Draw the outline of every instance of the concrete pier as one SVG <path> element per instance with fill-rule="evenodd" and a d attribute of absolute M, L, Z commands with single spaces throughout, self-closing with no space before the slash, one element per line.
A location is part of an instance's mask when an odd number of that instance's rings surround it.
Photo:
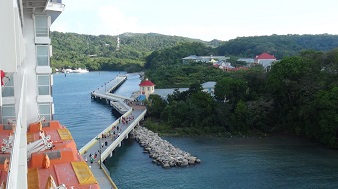
<path fill-rule="evenodd" d="M 140 121 L 144 119 L 146 111 L 144 106 L 144 109 L 137 109 L 133 111 L 131 110 L 121 116 L 127 118 L 132 116 L 135 118 L 129 122 L 125 124 L 118 120 L 113 123 L 107 127 L 88 143 L 83 147 L 79 151 L 83 158 L 87 159 L 87 163 L 91 168 L 94 175 L 98 181 L 101 188 L 107 188 L 112 187 L 117 188 L 110 176 L 109 170 L 105 166 L 102 162 L 108 157 L 110 157 L 113 152 L 116 148 L 121 146 L 122 142 L 125 138 L 128 138 L 128 134 L 134 129 L 134 127 L 138 125 Z M 97 155 L 92 164 L 90 161 L 89 154 Z M 113 135 L 114 130 L 116 135 Z M 101 137 L 105 135 L 107 137 Z"/>
<path fill-rule="evenodd" d="M 127 112 L 130 108 L 125 102 L 126 100 L 131 101 L 135 100 L 134 99 L 126 97 L 119 95 L 113 94 L 111 93 L 115 91 L 127 80 L 127 76 L 123 75 L 119 75 L 114 79 L 107 82 L 103 85 L 97 89 L 91 92 L 91 98 L 95 99 L 104 100 L 113 107 L 121 114 L 123 114 Z"/>
<path fill-rule="evenodd" d="M 118 76 L 118 77 L 106 84 L 105 88 L 109 86 L 108 92 L 106 89 L 99 88 L 91 93 L 91 98 L 97 98 L 104 99 L 110 102 L 110 105 L 123 115 L 110 125 L 104 129 L 95 137 L 79 150 L 84 159 L 87 159 L 87 163 L 90 167 L 94 175 L 98 181 L 101 188 L 117 188 L 117 187 L 111 178 L 109 170 L 105 166 L 103 162 L 108 157 L 112 156 L 113 152 L 116 148 L 121 146 L 123 140 L 128 138 L 129 133 L 134 130 L 135 126 L 139 125 L 139 122 L 144 119 L 146 112 L 145 106 L 129 106 L 123 102 L 125 99 L 132 101 L 133 99 L 117 95 L 110 93 L 110 91 L 116 90 L 120 86 L 121 86 L 126 79 L 126 76 Z M 130 122 L 129 120 L 127 124 L 122 122 L 122 118 L 130 118 Z M 91 164 L 89 155 L 97 156 Z M 106 114 L 109 116 L 111 114 Z"/>
<path fill-rule="evenodd" d="M 90 167 L 100 186 L 102 188 L 108 189 L 117 187 L 111 178 L 109 170 L 105 167 L 104 162 L 107 157 L 111 157 L 114 151 L 117 147 L 121 147 L 123 140 L 128 138 L 129 133 L 133 131 L 135 127 L 139 125 L 139 122 L 143 120 L 146 113 L 146 107 L 142 106 L 134 105 L 129 106 L 124 102 L 129 101 L 131 102 L 135 99 L 113 94 L 111 93 L 117 90 L 126 80 L 127 76 L 123 75 L 119 75 L 114 79 L 107 82 L 102 86 L 95 90 L 91 92 L 91 98 L 96 99 L 104 100 L 108 103 L 122 115 L 114 122 L 108 126 L 99 133 L 91 140 L 84 146 L 79 150 L 79 152 L 87 162 L 88 166 Z M 108 113 L 107 116 L 111 116 Z M 121 121 L 124 119 L 126 121 Z"/>

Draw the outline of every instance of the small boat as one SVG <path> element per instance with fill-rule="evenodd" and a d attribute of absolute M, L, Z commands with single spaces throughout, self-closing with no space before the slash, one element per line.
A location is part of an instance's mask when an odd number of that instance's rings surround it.
<path fill-rule="evenodd" d="M 74 73 L 86 73 L 90 72 L 86 69 L 79 68 L 71 71 Z"/>
<path fill-rule="evenodd" d="M 71 69 L 62 69 L 62 72 L 65 73 L 72 73 L 74 71 Z"/>

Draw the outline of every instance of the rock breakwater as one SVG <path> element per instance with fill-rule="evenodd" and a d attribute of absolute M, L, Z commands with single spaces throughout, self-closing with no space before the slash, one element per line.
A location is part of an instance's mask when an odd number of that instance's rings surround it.
<path fill-rule="evenodd" d="M 201 162 L 201 160 L 187 152 L 175 147 L 167 141 L 159 137 L 158 134 L 151 131 L 146 128 L 142 127 L 136 127 L 133 134 L 136 140 L 144 148 L 145 152 L 148 152 L 150 157 L 153 158 L 153 162 L 165 168 L 173 167 L 178 166 L 182 167 L 195 164 Z"/>

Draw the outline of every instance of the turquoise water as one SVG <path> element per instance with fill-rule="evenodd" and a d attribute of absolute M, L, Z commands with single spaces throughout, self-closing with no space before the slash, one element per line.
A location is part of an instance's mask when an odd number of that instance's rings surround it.
<path fill-rule="evenodd" d="M 338 151 L 326 148 L 309 140 L 282 136 L 261 138 L 223 138 L 201 137 L 164 137 L 176 146 L 196 156 L 202 160 L 201 164 L 183 168 L 175 168 L 165 169 L 152 163 L 150 158 L 136 142 L 130 139 L 123 142 L 122 147 L 118 148 L 112 158 L 108 159 L 106 164 L 114 181 L 120 189 L 149 188 L 158 188 L 162 189 L 181 188 L 187 189 L 202 188 L 338 188 Z M 94 101 L 90 99 L 90 92 L 116 76 L 120 72 L 91 72 L 86 74 L 70 74 L 66 77 L 62 74 L 55 74 L 53 92 L 55 107 L 55 118 L 68 127 L 72 134 L 79 148 L 85 144 L 104 128 L 114 121 L 115 117 L 111 113 L 111 109 L 108 105 Z M 116 93 L 127 96 L 138 89 L 139 79 L 136 75 L 129 77 L 125 84 Z"/>

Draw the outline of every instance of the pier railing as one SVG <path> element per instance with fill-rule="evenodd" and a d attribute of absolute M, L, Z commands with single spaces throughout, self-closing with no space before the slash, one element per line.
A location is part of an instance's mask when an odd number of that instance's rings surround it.
<path fill-rule="evenodd" d="M 114 141 L 106 150 L 102 152 L 101 157 L 102 160 L 105 160 L 116 147 L 120 145 L 121 141 L 125 138 L 127 138 L 128 135 L 131 131 L 144 117 L 146 113 L 146 110 L 144 110 L 131 124 L 127 129 L 123 131 L 119 137 L 115 140 Z"/>
<path fill-rule="evenodd" d="M 95 137 L 79 150 L 79 151 L 81 155 L 85 154 L 86 151 L 95 144 L 96 144 L 97 140 L 97 136 L 95 136 Z M 100 133 L 99 134 L 98 136 L 100 137 L 103 134 L 109 132 L 112 128 L 113 127 L 117 126 L 119 124 L 119 120 L 118 119 L 110 125 Z M 130 113 L 131 115 L 132 110 L 133 109 L 129 109 L 125 114 L 122 115 L 125 117 L 127 117 Z"/>

